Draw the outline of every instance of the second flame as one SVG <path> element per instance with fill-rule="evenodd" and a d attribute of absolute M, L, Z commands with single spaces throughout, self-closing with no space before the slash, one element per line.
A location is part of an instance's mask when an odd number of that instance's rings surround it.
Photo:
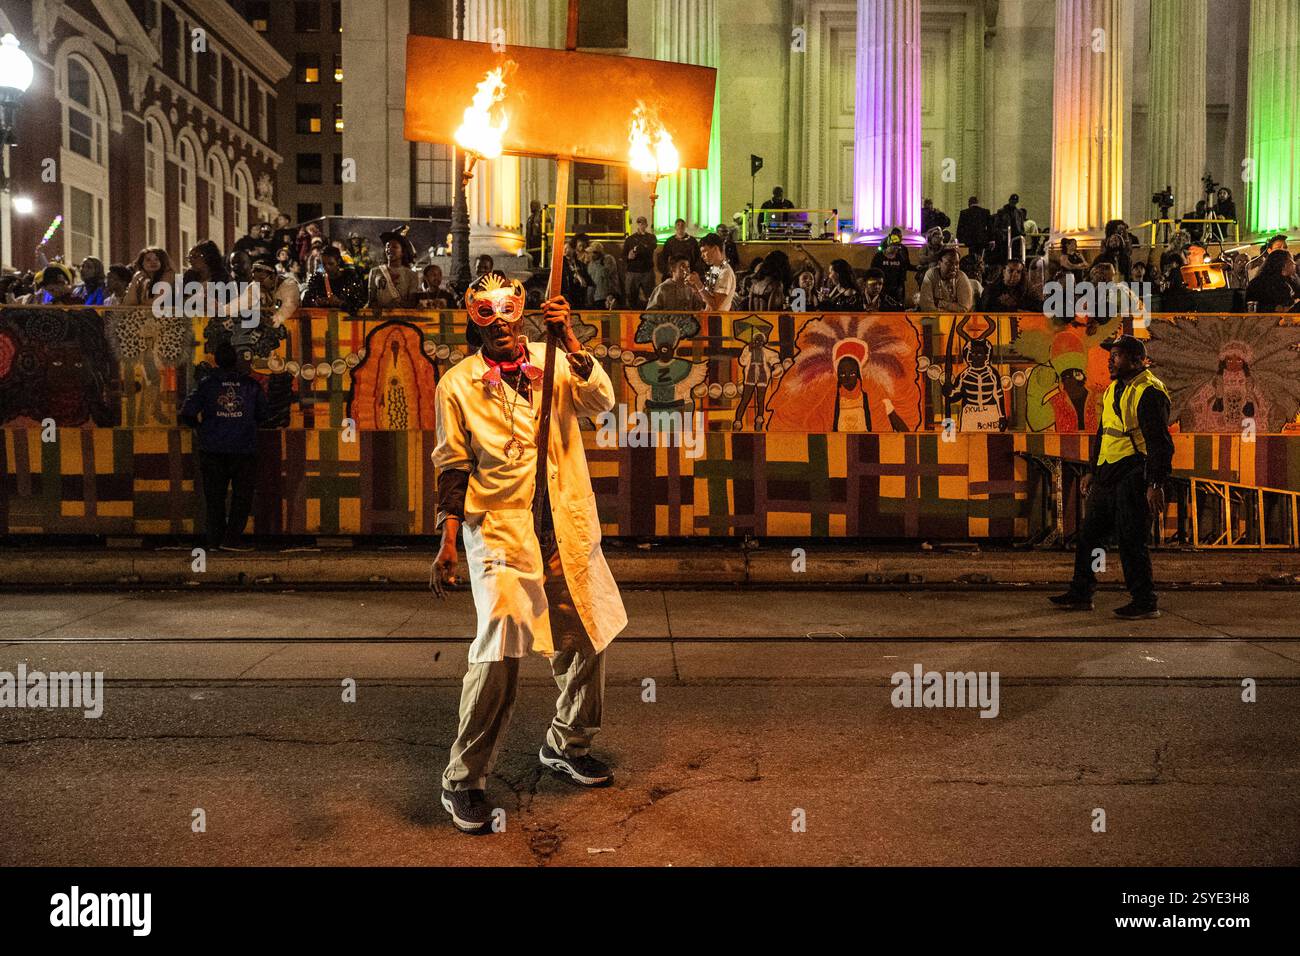
<path fill-rule="evenodd" d="M 494 107 L 504 99 L 506 90 L 505 75 L 511 64 L 487 72 L 486 78 L 478 84 L 470 106 L 465 109 L 462 123 L 455 133 L 455 140 L 461 147 L 487 159 L 498 158 L 503 152 L 503 137 L 510 122 L 504 110 L 495 109 L 496 118 L 494 122 Z"/>
<path fill-rule="evenodd" d="M 639 103 L 633 115 L 629 136 L 629 165 L 635 170 L 647 175 L 663 176 L 676 172 L 679 166 L 679 156 L 671 135 L 658 119 L 657 115 Z"/>

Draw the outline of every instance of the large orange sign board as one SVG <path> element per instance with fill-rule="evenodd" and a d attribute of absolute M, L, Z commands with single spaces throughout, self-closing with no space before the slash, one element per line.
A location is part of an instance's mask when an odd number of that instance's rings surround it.
<path fill-rule="evenodd" d="M 487 73 L 512 61 L 502 106 L 510 121 L 502 142 L 507 154 L 547 157 L 566 157 L 582 161 L 627 164 L 630 121 L 639 104 L 655 112 L 673 138 L 683 168 L 707 168 L 716 72 L 713 68 L 636 58 L 521 46 L 504 46 L 495 51 L 490 44 L 412 35 L 407 40 L 405 139 L 452 144 L 464 112 Z"/>

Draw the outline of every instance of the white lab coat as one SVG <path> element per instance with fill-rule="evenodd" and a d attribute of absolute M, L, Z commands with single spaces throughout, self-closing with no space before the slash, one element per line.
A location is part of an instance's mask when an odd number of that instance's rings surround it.
<path fill-rule="evenodd" d="M 438 443 L 431 457 L 438 470 L 458 469 L 470 472 L 462 533 L 478 620 L 476 637 L 469 651 L 470 664 L 524 656 L 531 650 L 548 655 L 554 652 L 544 580 L 545 570 L 531 510 L 536 470 L 536 427 L 541 408 L 541 384 L 534 385 L 531 405 L 520 400 L 514 409 L 515 431 L 525 450 L 516 462 L 506 460 L 504 448 L 511 434 L 497 393 L 481 382 L 489 367 L 479 353 L 449 368 L 436 389 L 436 424 Z M 564 352 L 557 349 L 547 467 L 550 504 L 564 576 L 579 615 L 596 652 L 604 649 L 628 623 L 622 600 L 600 546 L 601 532 L 579 425 L 580 416 L 594 417 L 612 408 L 616 400 L 610 379 L 598 362 L 585 382 L 572 372 Z M 529 343 L 530 359 L 540 368 L 544 363 L 545 345 Z M 518 396 L 506 385 L 507 401 Z"/>

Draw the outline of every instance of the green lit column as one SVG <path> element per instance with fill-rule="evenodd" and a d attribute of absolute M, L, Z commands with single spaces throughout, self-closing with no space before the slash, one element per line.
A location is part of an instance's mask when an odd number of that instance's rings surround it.
<path fill-rule="evenodd" d="M 721 220 L 720 133 L 720 115 L 719 96 L 723 79 L 719 77 L 715 90 L 708 168 L 703 170 L 683 170 L 662 180 L 659 187 L 654 227 L 657 232 L 671 232 L 676 218 L 685 219 L 688 230 L 695 234 L 713 230 Z M 685 63 L 717 68 L 719 59 L 719 29 L 717 15 L 717 0 L 656 0 L 654 10 L 654 59 Z"/>
<path fill-rule="evenodd" d="M 1289 232 L 1300 228 L 1300 0 L 1251 0 L 1249 53 L 1247 156 L 1241 172 L 1246 188 L 1246 225 L 1255 233 Z"/>

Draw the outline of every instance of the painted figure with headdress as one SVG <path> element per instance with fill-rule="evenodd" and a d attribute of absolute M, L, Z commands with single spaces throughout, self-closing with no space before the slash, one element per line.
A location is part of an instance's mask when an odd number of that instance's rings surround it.
<path fill-rule="evenodd" d="M 914 431 L 920 424 L 920 390 L 917 364 L 921 337 L 906 316 L 894 314 L 866 315 L 839 314 L 813 319 L 802 328 L 796 338 L 797 351 L 793 366 L 782 376 L 772 399 L 769 429 L 814 432 L 847 431 Z"/>
<path fill-rule="evenodd" d="M 1250 422 L 1257 433 L 1278 432 L 1300 412 L 1300 328 L 1286 326 L 1255 316 L 1214 318 L 1181 318 L 1170 323 L 1160 322 L 1152 325 L 1147 350 L 1171 393 L 1172 417 L 1185 432 L 1240 433 Z"/>
<path fill-rule="evenodd" d="M 737 359 L 741 372 L 741 394 L 733 423 L 733 430 L 743 430 L 745 413 L 751 401 L 754 400 L 754 430 L 763 430 L 768 390 L 778 377 L 793 364 L 793 359 L 782 360 L 779 352 L 768 344 L 773 329 L 772 322 L 755 315 L 736 322 L 733 327 L 734 336 L 746 345 Z"/>
<path fill-rule="evenodd" d="M 675 355 L 680 340 L 698 334 L 701 328 L 695 315 L 684 314 L 656 314 L 643 316 L 635 334 L 635 343 L 653 345 L 653 357 L 641 359 L 626 369 L 626 379 L 637 397 L 638 410 L 649 414 L 656 411 L 686 413 L 694 410 L 693 388 L 704 381 L 708 370 L 707 362 L 695 363 Z M 649 420 L 657 421 L 652 414 Z"/>

